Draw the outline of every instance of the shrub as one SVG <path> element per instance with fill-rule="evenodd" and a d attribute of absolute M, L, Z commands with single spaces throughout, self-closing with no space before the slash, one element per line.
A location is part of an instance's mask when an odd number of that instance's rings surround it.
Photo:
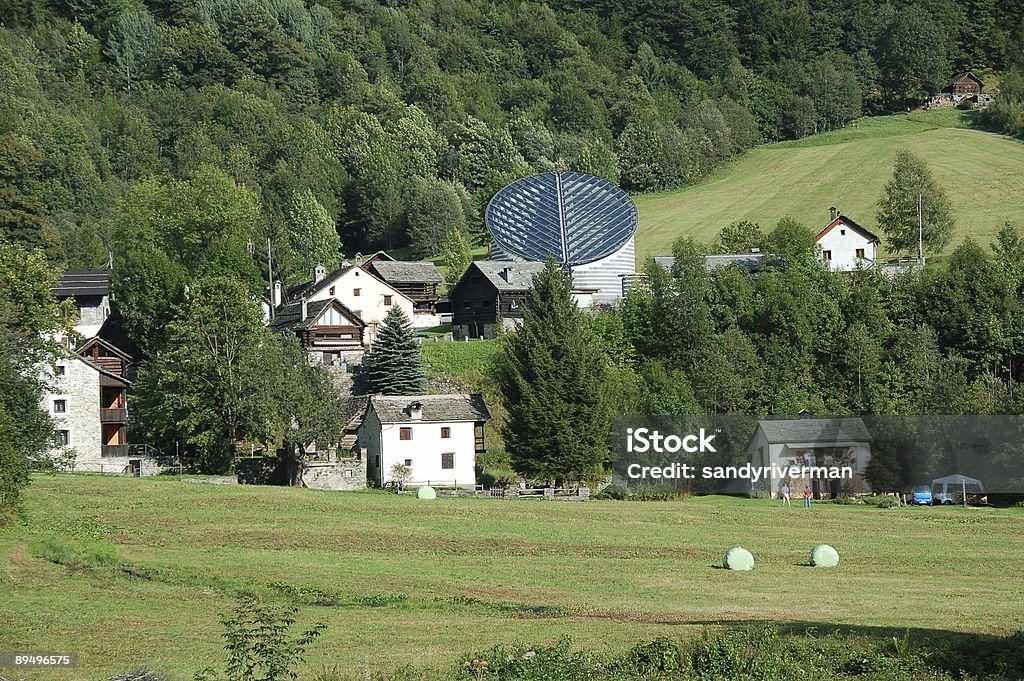
<path fill-rule="evenodd" d="M 894 508 L 898 507 L 899 505 L 898 501 L 892 497 L 880 497 L 876 503 L 877 507 L 885 509 Z"/>

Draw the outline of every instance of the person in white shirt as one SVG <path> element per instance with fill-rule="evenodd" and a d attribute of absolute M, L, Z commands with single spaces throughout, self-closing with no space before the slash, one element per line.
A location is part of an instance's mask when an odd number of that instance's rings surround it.
<path fill-rule="evenodd" d="M 790 488 L 785 481 L 780 489 L 780 494 L 782 502 L 782 507 L 791 506 L 790 495 Z"/>

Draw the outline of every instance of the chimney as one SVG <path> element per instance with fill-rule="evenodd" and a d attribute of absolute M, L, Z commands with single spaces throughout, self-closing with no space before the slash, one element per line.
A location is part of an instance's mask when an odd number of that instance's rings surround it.
<path fill-rule="evenodd" d="M 322 263 L 316 266 L 314 272 L 314 283 L 318 283 L 323 280 L 326 274 L 326 269 Z"/>
<path fill-rule="evenodd" d="M 839 215 L 839 213 L 836 207 L 831 205 L 830 210 L 830 222 L 832 222 L 836 220 Z"/>
<path fill-rule="evenodd" d="M 280 306 L 282 302 L 282 283 L 280 280 L 276 280 L 273 286 L 272 301 L 272 305 L 275 309 Z"/>
<path fill-rule="evenodd" d="M 304 321 L 307 317 L 308 313 L 307 301 L 305 297 L 302 297 L 300 303 L 300 321 Z"/>
<path fill-rule="evenodd" d="M 511 268 L 508 266 L 504 266 L 499 272 L 499 275 L 507 284 L 510 280 L 510 276 Z"/>
<path fill-rule="evenodd" d="M 416 421 L 421 421 L 423 413 L 423 407 L 422 403 L 417 401 L 410 403 L 408 409 L 411 420 Z"/>

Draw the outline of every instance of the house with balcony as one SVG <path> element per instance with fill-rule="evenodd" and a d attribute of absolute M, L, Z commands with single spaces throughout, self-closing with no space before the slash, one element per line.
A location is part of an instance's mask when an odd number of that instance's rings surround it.
<path fill-rule="evenodd" d="M 399 396 L 371 396 L 357 434 L 358 448 L 365 453 L 367 477 L 381 484 L 396 481 L 396 465 L 406 472 L 404 483 L 409 486 L 437 485 L 444 486 L 473 487 L 476 483 L 476 457 L 485 452 L 484 426 L 491 417 L 481 394 L 449 394 L 445 395 Z"/>
<path fill-rule="evenodd" d="M 274 330 L 284 333 L 294 333 L 312 361 L 328 366 L 341 367 L 350 373 L 350 367 L 362 363 L 365 322 L 349 308 L 333 298 L 311 302 L 304 299 L 279 306 L 270 327 Z"/>

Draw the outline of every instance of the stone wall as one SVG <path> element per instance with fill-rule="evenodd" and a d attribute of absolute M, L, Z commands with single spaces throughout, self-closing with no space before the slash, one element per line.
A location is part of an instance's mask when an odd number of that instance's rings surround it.
<path fill-rule="evenodd" d="M 347 491 L 366 488 L 366 459 L 353 458 L 351 459 L 342 459 L 336 462 L 307 462 L 302 464 L 299 478 L 303 487 L 314 489 Z"/>
<path fill-rule="evenodd" d="M 240 484 L 265 485 L 288 485 L 288 477 L 284 460 L 280 457 L 252 457 L 238 459 L 235 463 L 236 476 Z"/>

